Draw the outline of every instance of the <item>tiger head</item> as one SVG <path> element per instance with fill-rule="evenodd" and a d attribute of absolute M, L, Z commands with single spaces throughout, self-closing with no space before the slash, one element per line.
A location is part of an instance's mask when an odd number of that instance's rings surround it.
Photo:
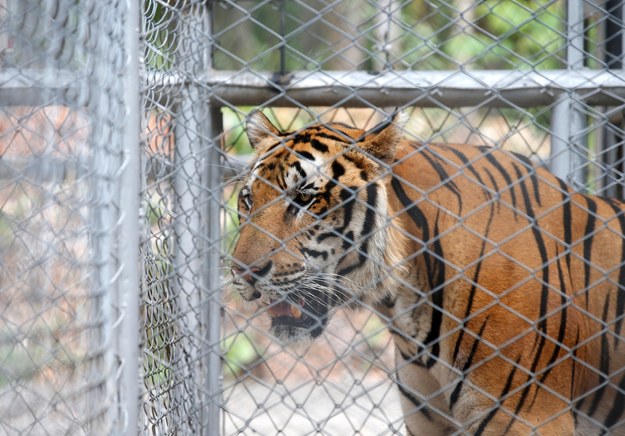
<path fill-rule="evenodd" d="M 240 235 L 233 254 L 232 270 L 234 288 L 246 301 L 259 300 L 270 316 L 272 334 L 286 342 L 315 338 L 323 332 L 333 308 L 361 301 L 372 304 L 384 298 L 393 288 L 394 275 L 391 271 L 398 263 L 399 255 L 393 234 L 387 198 L 388 165 L 394 161 L 396 147 L 403 137 L 398 118 L 365 131 L 341 124 L 315 125 L 297 132 L 282 133 L 258 110 L 250 116 L 247 123 L 247 134 L 257 156 L 248 178 L 239 194 L 238 207 L 240 222 Z"/>

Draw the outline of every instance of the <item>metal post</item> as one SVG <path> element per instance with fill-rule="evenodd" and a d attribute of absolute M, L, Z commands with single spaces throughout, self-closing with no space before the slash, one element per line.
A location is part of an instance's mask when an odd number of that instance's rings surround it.
<path fill-rule="evenodd" d="M 188 421 L 192 427 L 187 430 L 196 434 L 219 435 L 219 405 L 216 399 L 220 389 L 220 367 L 219 346 L 220 337 L 219 300 L 214 301 L 214 294 L 219 288 L 219 279 L 214 276 L 219 273 L 219 251 L 211 250 L 211 245 L 220 239 L 219 201 L 215 198 L 222 176 L 220 170 L 213 171 L 219 159 L 218 150 L 211 141 L 221 130 L 221 121 L 213 112 L 209 112 L 207 88 L 196 80 L 197 74 L 210 68 L 209 42 L 203 37 L 210 33 L 210 18 L 206 5 L 197 4 L 189 8 L 182 16 L 182 26 L 188 33 L 181 35 L 180 51 L 181 71 L 189 79 L 182 90 L 175 128 L 177 168 L 174 184 L 177 201 L 175 228 L 176 247 L 174 264 L 177 274 L 176 293 L 180 308 L 183 353 L 188 359 L 178 380 L 185 384 L 181 399 L 190 414 Z"/>
<path fill-rule="evenodd" d="M 601 182 L 600 191 L 602 195 L 623 197 L 624 189 L 618 178 L 618 174 L 623 172 L 625 168 L 623 161 L 624 147 L 618 144 L 624 139 L 621 133 L 625 124 L 623 111 L 619 115 L 615 114 L 610 117 L 606 115 L 605 124 L 602 129 L 601 146 Z M 607 0 L 605 4 L 606 19 L 603 28 L 604 39 L 603 44 L 603 54 L 606 66 L 611 72 L 615 70 L 624 70 L 623 55 L 625 44 L 625 32 L 622 24 L 625 20 L 625 8 L 622 0 Z M 603 111 L 608 112 L 607 107 Z M 618 39 L 615 35 L 619 35 Z"/>
<path fill-rule="evenodd" d="M 91 129 L 88 143 L 91 150 L 89 165 L 92 172 L 89 179 L 89 221 L 92 277 L 90 299 L 90 318 L 97 327 L 90 330 L 90 342 L 94 348 L 103 350 L 90 363 L 89 379 L 102 381 L 98 389 L 90 390 L 86 398 L 87 410 L 95 419 L 88 417 L 86 424 L 89 434 L 106 434 L 122 432 L 123 424 L 123 405 L 118 394 L 120 383 L 118 361 L 120 354 L 120 345 L 115 335 L 115 327 L 120 315 L 119 281 L 116 277 L 120 259 L 114 256 L 119 254 L 116 247 L 119 225 L 119 193 L 121 181 L 116 175 L 121 163 L 120 159 L 122 138 L 120 129 L 112 129 L 102 122 L 103 114 L 111 114 L 110 119 L 116 121 L 122 118 L 119 113 L 123 102 L 114 100 L 115 106 L 111 108 L 106 93 L 111 91 L 96 84 L 105 82 L 111 72 L 109 65 L 103 62 L 95 62 L 89 70 L 89 80 L 78 80 L 81 86 L 89 97 L 85 104 Z M 90 30 L 95 34 L 107 30 L 106 23 L 112 22 L 111 17 L 118 18 L 114 10 L 107 10 L 108 17 L 100 3 L 92 3 L 94 16 L 103 17 L 98 22 L 90 24 Z M 97 50 L 90 56 L 98 56 Z"/>
<path fill-rule="evenodd" d="M 585 189 L 583 164 L 586 151 L 585 138 L 582 133 L 586 123 L 580 110 L 581 106 L 571 95 L 563 95 L 554 106 L 552 113 L 551 126 L 552 137 L 551 146 L 551 157 L 550 168 L 553 173 L 570 184 L 577 190 Z"/>
<path fill-rule="evenodd" d="M 205 344 L 208 344 L 209 351 L 206 355 L 206 369 L 205 390 L 208 395 L 208 402 L 203 419 L 203 434 L 207 436 L 220 436 L 222 367 L 221 369 L 221 297 L 222 293 L 221 266 L 221 251 L 222 231 L 221 226 L 223 170 L 219 138 L 223 127 L 222 113 L 219 107 L 210 107 L 209 117 L 207 126 L 209 142 L 209 147 L 205 164 L 206 172 L 206 178 L 203 184 L 208 193 L 207 213 L 204 218 L 208 225 L 208 240 L 203 272 L 207 306 L 202 308 L 203 324 L 206 330 Z M 213 11 L 209 2 L 208 13 L 206 19 L 209 35 L 212 35 L 212 15 Z M 212 69 L 212 45 L 208 45 L 205 57 Z M 284 53 L 281 61 L 282 74 L 286 66 L 286 55 Z"/>
<path fill-rule="evenodd" d="M 207 333 L 206 342 L 210 348 L 207 358 L 207 367 L 206 390 L 209 397 L 209 401 L 204 423 L 204 434 L 208 436 L 218 436 L 220 432 L 220 405 L 221 379 L 222 375 L 220 342 L 221 338 L 221 295 L 222 291 L 221 270 L 221 245 L 222 237 L 221 225 L 223 169 L 218 139 L 222 129 L 222 115 L 220 109 L 213 106 L 210 110 L 210 136 L 212 143 L 208 152 L 208 160 L 206 164 L 206 173 L 207 177 L 205 185 L 209 192 L 208 212 L 206 218 L 208 222 L 208 249 L 206 253 L 206 263 L 205 288 L 208 294 L 207 302 L 208 308 L 202 311 L 206 318 Z"/>
<path fill-rule="evenodd" d="M 118 349 L 120 354 L 121 374 L 119 381 L 122 416 L 126 419 L 120 420 L 119 434 L 134 435 L 138 432 L 139 400 L 139 303 L 140 288 L 139 255 L 139 215 L 140 177 L 140 130 L 141 118 L 139 75 L 139 40 L 141 3 L 137 0 L 128 0 L 124 33 L 125 47 L 127 55 L 124 74 L 125 122 L 122 139 L 123 155 L 122 171 L 120 177 L 120 194 L 119 203 L 121 218 L 117 244 L 117 254 L 121 267 L 120 276 L 117 284 L 121 305 L 122 317 L 115 336 L 119 342 Z"/>
<path fill-rule="evenodd" d="M 176 208 L 174 227 L 174 239 L 175 249 L 173 259 L 176 276 L 173 283 L 174 293 L 180 317 L 178 321 L 181 340 L 176 347 L 174 383 L 170 393 L 172 403 L 177 405 L 181 409 L 176 413 L 182 415 L 187 414 L 187 418 L 177 417 L 182 420 L 178 425 L 188 424 L 182 432 L 197 433 L 198 415 L 202 413 L 197 402 L 201 394 L 198 389 L 200 373 L 199 360 L 200 351 L 197 339 L 201 334 L 198 311 L 200 310 L 201 279 L 203 243 L 203 225 L 201 209 L 202 197 L 200 178 L 201 158 L 199 151 L 203 149 L 204 125 L 205 117 L 196 85 L 191 84 L 183 90 L 181 102 L 178 108 L 175 127 L 176 161 L 176 171 L 174 181 Z"/>
<path fill-rule="evenodd" d="M 583 173 L 581 169 L 582 157 L 586 152 L 585 136 L 584 135 L 585 123 L 580 104 L 575 98 L 574 93 L 562 95 L 553 107 L 551 125 L 552 137 L 550 166 L 553 173 L 562 179 L 573 185 L 575 189 L 583 189 L 585 186 Z M 584 35 L 583 4 L 582 0 L 567 0 L 567 69 L 571 71 L 583 68 L 584 58 Z"/>

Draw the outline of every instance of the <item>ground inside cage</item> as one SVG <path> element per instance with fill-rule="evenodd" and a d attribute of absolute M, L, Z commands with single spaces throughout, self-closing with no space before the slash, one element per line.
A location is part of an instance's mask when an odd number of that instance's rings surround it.
<path fill-rule="evenodd" d="M 377 317 L 365 309 L 357 311 L 339 310 L 332 318 L 323 335 L 305 346 L 283 347 L 267 333 L 268 316 L 252 316 L 255 310 L 251 305 L 229 304 L 226 311 L 225 336 L 231 348 L 225 350 L 224 384 L 223 388 L 224 434 L 280 434 L 296 427 L 299 434 L 316 433 L 334 435 L 343 433 L 376 434 L 402 434 L 403 420 L 397 389 L 392 380 L 394 358 L 392 341 L 386 328 Z M 227 356 L 233 356 L 232 349 L 236 347 L 254 347 L 248 363 L 229 361 Z M 227 338 L 245 334 L 246 340 L 236 344 Z"/>

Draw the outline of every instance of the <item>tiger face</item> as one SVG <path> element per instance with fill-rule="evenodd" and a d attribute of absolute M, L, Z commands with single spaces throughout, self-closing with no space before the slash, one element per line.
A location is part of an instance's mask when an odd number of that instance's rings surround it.
<path fill-rule="evenodd" d="M 247 301 L 259 299 L 271 318 L 271 328 L 274 335 L 285 342 L 319 337 L 325 327 L 333 308 L 361 300 L 375 302 L 384 296 L 389 266 L 397 263 L 389 243 L 385 164 L 393 159 L 395 146 L 402 136 L 392 123 L 381 124 L 370 133 L 338 124 L 316 125 L 299 132 L 282 133 L 259 111 L 248 120 L 247 131 L 251 143 L 257 153 L 250 175 L 239 195 L 240 236 L 234 251 L 232 267 L 234 288 Z"/>

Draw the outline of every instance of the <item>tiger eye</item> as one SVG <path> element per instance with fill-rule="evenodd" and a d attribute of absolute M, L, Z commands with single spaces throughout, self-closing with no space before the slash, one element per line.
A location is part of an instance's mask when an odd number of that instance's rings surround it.
<path fill-rule="evenodd" d="M 297 193 L 299 194 L 295 197 L 295 201 L 299 204 L 302 205 L 306 205 L 312 201 L 314 197 L 312 194 L 308 193 Z"/>

